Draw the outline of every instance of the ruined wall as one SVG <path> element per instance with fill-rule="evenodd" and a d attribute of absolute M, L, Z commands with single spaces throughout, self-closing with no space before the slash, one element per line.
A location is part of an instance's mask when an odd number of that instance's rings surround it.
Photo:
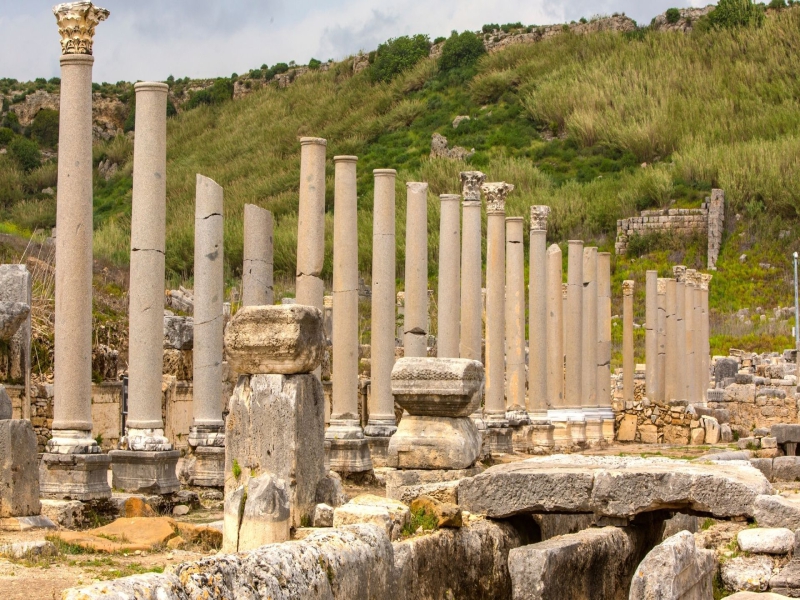
<path fill-rule="evenodd" d="M 616 254 L 623 256 L 626 252 L 630 237 L 637 235 L 644 235 L 657 232 L 668 232 L 678 235 L 690 235 L 696 233 L 706 233 L 708 229 L 708 209 L 705 203 L 701 209 L 671 209 L 642 211 L 639 217 L 633 217 L 617 221 L 617 235 L 615 245 Z"/>

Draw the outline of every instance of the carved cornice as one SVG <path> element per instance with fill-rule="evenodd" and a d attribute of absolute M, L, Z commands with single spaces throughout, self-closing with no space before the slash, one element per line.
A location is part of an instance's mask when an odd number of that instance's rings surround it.
<path fill-rule="evenodd" d="M 58 27 L 61 37 L 62 55 L 79 54 L 92 55 L 93 38 L 97 24 L 107 19 L 110 13 L 106 9 L 94 6 L 90 1 L 59 4 L 52 9 L 57 21 Z"/>
<path fill-rule="evenodd" d="M 505 182 L 493 182 L 491 183 L 486 183 L 481 186 L 481 190 L 486 197 L 487 207 L 487 214 L 505 214 L 505 201 L 507 196 L 514 188 L 514 186 Z"/>
<path fill-rule="evenodd" d="M 634 288 L 635 284 L 634 280 L 624 280 L 622 284 L 622 290 L 623 296 L 632 296 L 634 292 Z"/>
<path fill-rule="evenodd" d="M 485 180 L 486 176 L 485 174 L 479 171 L 469 171 L 465 172 L 461 172 L 460 175 L 462 186 L 462 196 L 465 201 L 480 201 L 481 186 Z"/>
<path fill-rule="evenodd" d="M 547 227 L 547 222 L 550 211 L 550 207 L 545 205 L 535 205 L 530 207 L 530 229 L 538 231 L 546 231 Z"/>

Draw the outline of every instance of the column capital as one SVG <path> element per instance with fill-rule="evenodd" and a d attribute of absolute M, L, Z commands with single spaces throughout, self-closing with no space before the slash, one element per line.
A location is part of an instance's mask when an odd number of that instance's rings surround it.
<path fill-rule="evenodd" d="M 487 214 L 504 214 L 505 210 L 505 203 L 507 195 L 514 190 L 514 185 L 503 182 L 493 182 L 481 184 L 481 191 L 487 196 Z"/>
<path fill-rule="evenodd" d="M 534 205 L 530 207 L 530 231 L 546 231 L 548 217 L 551 210 L 549 206 L 543 205 Z"/>
<path fill-rule="evenodd" d="M 462 185 L 462 194 L 464 201 L 480 201 L 481 186 L 485 180 L 486 176 L 485 174 L 479 171 L 469 171 L 465 172 L 461 172 L 460 177 Z"/>
<path fill-rule="evenodd" d="M 685 278 L 687 270 L 687 267 L 683 265 L 677 265 L 673 267 L 673 274 L 678 283 L 682 283 L 685 282 Z"/>
<path fill-rule="evenodd" d="M 301 137 L 299 141 L 301 146 L 308 145 L 314 145 L 327 146 L 327 140 L 323 138 L 313 137 Z"/>
<path fill-rule="evenodd" d="M 634 288 L 635 284 L 634 280 L 624 280 L 622 284 L 622 290 L 623 296 L 632 296 L 634 292 Z"/>
<path fill-rule="evenodd" d="M 92 55 L 93 38 L 97 24 L 107 19 L 110 13 L 106 9 L 94 6 L 91 2 L 85 1 L 59 4 L 52 8 L 56 18 L 59 32 L 61 36 L 62 55 L 79 54 Z"/>
<path fill-rule="evenodd" d="M 705 291 L 708 291 L 710 282 L 714 275 L 706 274 L 699 274 L 700 282 L 700 288 Z"/>

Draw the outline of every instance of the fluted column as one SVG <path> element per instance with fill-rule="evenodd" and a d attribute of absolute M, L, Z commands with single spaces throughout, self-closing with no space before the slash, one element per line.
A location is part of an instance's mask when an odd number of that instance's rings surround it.
<path fill-rule="evenodd" d="M 529 320 L 528 393 L 528 410 L 533 418 L 546 418 L 548 404 L 548 370 L 549 348 L 547 309 L 548 291 L 548 277 L 546 237 L 547 219 L 551 208 L 542 204 L 530 207 L 529 291 Z M 562 283 L 559 276 L 558 284 Z"/>
<path fill-rule="evenodd" d="M 394 400 L 391 389 L 391 374 L 395 358 L 396 301 L 395 278 L 395 187 L 396 171 L 392 169 L 375 169 L 374 175 L 373 243 L 372 256 L 371 382 L 371 388 L 369 409 L 370 417 L 366 432 L 368 436 L 387 438 L 397 430 L 394 409 Z"/>
<path fill-rule="evenodd" d="M 646 321 L 645 325 L 646 379 L 646 395 L 652 402 L 660 397 L 657 390 L 658 380 L 657 376 L 658 338 L 658 326 L 657 271 L 649 269 L 646 273 Z"/>
<path fill-rule="evenodd" d="M 243 262 L 242 306 L 257 306 L 270 305 L 274 303 L 273 280 L 273 217 L 271 212 L 255 205 L 244 204 L 244 237 Z"/>
<path fill-rule="evenodd" d="M 427 201 L 428 183 L 410 182 L 406 184 L 407 190 L 405 266 L 405 303 L 403 333 L 404 357 L 427 357 L 427 348 L 428 298 L 427 294 L 428 272 L 427 249 L 428 236 L 427 229 Z"/>
<path fill-rule="evenodd" d="M 597 303 L 597 247 L 584 248 L 583 255 L 583 316 L 582 323 L 583 327 L 582 342 L 583 353 L 582 374 L 582 386 L 581 403 L 585 414 L 595 414 L 598 407 L 597 398 L 597 352 L 598 348 Z"/>
<path fill-rule="evenodd" d="M 666 397 L 666 316 L 667 312 L 666 303 L 667 278 L 658 278 L 657 281 L 657 345 L 658 352 L 657 361 L 657 391 L 658 395 L 656 400 L 663 403 Z"/>
<path fill-rule="evenodd" d="M 583 382 L 582 378 L 583 368 L 583 259 L 583 241 L 570 240 L 568 252 L 566 335 L 565 351 L 566 355 L 565 391 L 567 408 L 579 411 L 582 405 Z"/>
<path fill-rule="evenodd" d="M 634 399 L 634 372 L 635 368 L 634 353 L 633 309 L 634 280 L 625 280 L 622 285 L 623 301 L 623 397 L 626 402 L 632 402 Z"/>
<path fill-rule="evenodd" d="M 486 175 L 477 171 L 461 172 L 463 207 L 463 215 L 461 265 L 461 322 L 460 357 L 475 360 L 482 361 L 482 250 L 481 198 L 480 191 Z"/>
<path fill-rule="evenodd" d="M 677 282 L 673 279 L 668 279 L 666 285 L 666 343 L 665 366 L 665 401 L 678 400 L 678 384 L 677 329 Z"/>
<path fill-rule="evenodd" d="M 529 421 L 526 405 L 525 323 L 524 247 L 524 219 L 520 217 L 510 217 L 505 219 L 506 235 L 506 251 L 505 328 L 506 380 L 507 384 L 506 397 L 506 412 L 514 413 L 513 420 L 518 423 Z"/>
<path fill-rule="evenodd" d="M 460 323 L 461 319 L 461 276 L 460 272 L 461 248 L 461 237 L 459 195 L 446 194 L 440 196 L 439 272 L 438 281 L 438 324 L 437 357 L 442 358 L 459 358 Z"/>

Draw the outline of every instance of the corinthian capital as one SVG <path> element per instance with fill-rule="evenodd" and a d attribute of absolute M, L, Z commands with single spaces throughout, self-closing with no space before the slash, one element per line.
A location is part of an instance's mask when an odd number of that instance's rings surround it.
<path fill-rule="evenodd" d="M 623 296 L 632 296 L 634 292 L 634 288 L 635 284 L 633 280 L 624 280 L 622 284 L 622 290 Z"/>
<path fill-rule="evenodd" d="M 547 222 L 550 211 L 550 207 L 545 205 L 534 205 L 530 207 L 530 229 L 538 231 L 546 231 L 547 227 Z"/>
<path fill-rule="evenodd" d="M 91 55 L 95 28 L 99 22 L 106 20 L 110 14 L 108 10 L 98 7 L 87 1 L 64 3 L 53 7 L 53 12 L 56 17 L 59 31 L 61 37 L 62 55 L 81 54 Z"/>
<path fill-rule="evenodd" d="M 469 171 L 465 172 L 461 172 L 460 176 L 462 184 L 462 194 L 464 201 L 480 201 L 480 194 L 481 186 L 486 178 L 485 174 L 479 171 Z"/>
<path fill-rule="evenodd" d="M 505 182 L 484 183 L 481 187 L 482 192 L 486 195 L 487 203 L 487 214 L 498 213 L 505 213 L 505 201 L 507 196 L 514 188 L 514 186 Z"/>

